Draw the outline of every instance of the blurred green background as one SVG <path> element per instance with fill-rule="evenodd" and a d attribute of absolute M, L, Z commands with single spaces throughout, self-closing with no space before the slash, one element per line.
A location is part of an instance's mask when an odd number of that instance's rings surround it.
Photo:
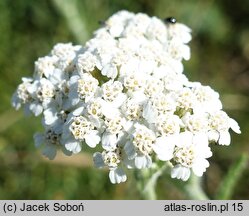
<path fill-rule="evenodd" d="M 47 161 L 34 146 L 33 133 L 42 130 L 39 118 L 30 117 L 26 118 L 21 111 L 16 112 L 10 105 L 10 99 L 18 84 L 23 76 L 32 76 L 35 59 L 47 55 L 53 46 L 59 42 L 72 42 L 76 44 L 82 44 L 91 37 L 92 32 L 99 27 L 98 20 L 104 20 L 117 11 L 124 9 L 135 12 L 144 12 L 152 16 L 163 18 L 170 16 L 176 17 L 178 21 L 187 24 L 193 31 L 193 39 L 190 44 L 192 52 L 190 61 L 184 62 L 186 75 L 193 81 L 199 81 L 205 85 L 209 85 L 220 93 L 225 111 L 239 122 L 242 132 L 241 136 L 232 132 L 232 144 L 228 147 L 214 146 L 214 156 L 209 160 L 211 164 L 203 179 L 203 188 L 213 200 L 231 166 L 238 160 L 243 153 L 249 152 L 249 23 L 249 0 L 222 0 L 218 1 L 204 0 L 200 1 L 166 0 L 101 0 L 45 0 L 41 1 L 29 0 L 0 0 L 0 132 L 0 199 L 140 199 L 139 195 L 135 188 L 135 180 L 130 177 L 126 183 L 119 185 L 112 185 L 109 181 L 107 172 L 93 168 L 91 157 L 86 153 L 69 157 L 58 155 L 55 161 Z M 159 199 L 186 199 L 179 187 L 170 183 L 166 174 L 159 179 L 157 190 Z M 234 186 L 234 189 L 227 198 L 232 199 L 249 199 L 249 171 L 247 163 L 245 170 Z M 178 181 L 178 185 L 185 184 Z"/>

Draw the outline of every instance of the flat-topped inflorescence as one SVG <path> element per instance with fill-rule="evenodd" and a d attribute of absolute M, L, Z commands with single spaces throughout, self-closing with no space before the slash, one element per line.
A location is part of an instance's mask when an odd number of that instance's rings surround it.
<path fill-rule="evenodd" d="M 35 69 L 33 78 L 23 78 L 12 98 L 12 104 L 18 110 L 22 105 L 26 113 L 30 113 L 36 116 L 42 114 L 42 123 L 46 132 L 34 134 L 36 147 L 42 146 L 44 155 L 50 159 L 55 158 L 57 149 L 62 149 L 65 154 L 69 155 L 79 153 L 87 145 L 92 148 L 100 145 L 103 151 L 92 154 L 96 167 L 108 167 L 110 171 L 109 176 L 112 183 L 118 183 L 126 181 L 125 169 L 144 169 L 149 168 L 160 160 L 172 164 L 171 176 L 185 181 L 191 176 L 191 171 L 198 176 L 202 176 L 209 164 L 207 158 L 212 156 L 211 148 L 213 143 L 224 145 L 230 145 L 230 128 L 237 133 L 241 131 L 236 121 L 229 117 L 222 109 L 219 94 L 208 86 L 204 86 L 197 82 L 190 82 L 183 73 L 183 67 L 182 60 L 190 60 L 190 49 L 187 44 L 191 39 L 191 30 L 186 26 L 177 22 L 167 22 L 155 17 L 150 17 L 142 13 L 135 14 L 127 11 L 121 11 L 108 18 L 84 46 L 74 46 L 70 43 L 55 45 L 49 55 L 38 59 L 35 63 Z"/>

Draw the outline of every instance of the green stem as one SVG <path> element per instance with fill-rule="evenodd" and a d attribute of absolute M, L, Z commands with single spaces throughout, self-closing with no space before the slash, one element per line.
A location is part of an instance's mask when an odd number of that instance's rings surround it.
<path fill-rule="evenodd" d="M 155 172 L 153 168 L 151 169 L 147 169 L 139 170 L 139 172 L 135 172 L 135 177 L 137 181 L 137 189 L 139 192 L 142 199 L 147 200 L 155 200 L 157 199 L 156 188 L 156 184 L 158 179 L 163 173 L 166 169 L 167 168 L 167 164 L 165 164 Z M 150 174 L 154 171 L 153 175 Z"/>
<path fill-rule="evenodd" d="M 140 170 L 135 172 L 135 176 L 137 184 L 137 189 L 142 199 L 149 200 L 155 200 L 157 199 L 156 188 L 158 178 L 161 176 L 170 165 L 166 163 L 160 168 L 155 170 L 155 168 L 147 169 Z M 188 198 L 186 199 L 201 200 L 209 200 L 208 196 L 206 194 L 203 190 L 201 184 L 201 178 L 196 176 L 193 173 L 187 183 L 183 182 L 182 181 L 179 185 L 179 181 L 175 179 L 168 178 L 177 188 L 181 190 L 181 192 Z"/>
<path fill-rule="evenodd" d="M 184 181 L 180 180 L 169 178 L 168 179 L 173 185 L 185 195 L 186 199 L 197 200 L 208 200 L 210 199 L 207 195 L 202 188 L 202 179 L 203 178 L 195 176 L 192 172 L 192 174 L 187 182 L 182 182 Z"/>
<path fill-rule="evenodd" d="M 185 194 L 187 197 L 187 198 L 195 200 L 209 200 L 208 196 L 206 194 L 203 190 L 201 186 L 201 178 L 196 176 L 193 173 L 189 180 L 183 187 L 182 189 Z"/>
<path fill-rule="evenodd" d="M 82 44 L 84 44 L 89 35 L 88 36 L 88 32 L 86 28 L 86 23 L 85 23 L 83 18 L 82 18 L 77 5 L 77 1 L 75 0 L 53 0 L 53 2 L 56 8 L 61 14 L 65 19 L 67 23 L 70 30 L 74 36 L 77 41 Z"/>
<path fill-rule="evenodd" d="M 229 170 L 228 174 L 227 175 L 223 180 L 221 183 L 217 193 L 216 199 L 222 199 L 222 200 L 226 199 L 230 199 L 234 191 L 234 189 L 243 172 L 248 166 L 248 159 L 249 157 L 247 153 L 241 155 L 241 156 L 234 164 Z"/>
<path fill-rule="evenodd" d="M 159 177 L 162 175 L 166 168 L 166 165 L 162 166 L 157 172 L 155 172 L 147 182 L 143 191 L 144 197 L 150 200 L 156 200 L 157 198 L 156 191 L 155 193 L 156 188 L 156 184 Z"/>

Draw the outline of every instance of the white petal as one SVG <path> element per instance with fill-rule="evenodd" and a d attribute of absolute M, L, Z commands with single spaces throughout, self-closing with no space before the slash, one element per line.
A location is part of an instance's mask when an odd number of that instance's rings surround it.
<path fill-rule="evenodd" d="M 63 144 L 61 147 L 62 151 L 65 155 L 70 156 L 72 155 L 72 152 L 67 150 Z"/>
<path fill-rule="evenodd" d="M 85 135 L 84 139 L 85 137 L 85 141 L 88 146 L 92 148 L 95 148 L 98 143 L 100 142 L 100 138 L 98 134 L 98 132 L 93 130 L 92 132 L 86 135 Z"/>
<path fill-rule="evenodd" d="M 114 170 L 110 170 L 109 175 L 110 180 L 112 184 L 124 182 L 127 180 L 127 177 L 123 170 L 124 169 L 118 168 Z"/>
<path fill-rule="evenodd" d="M 24 77 L 20 79 L 23 81 L 21 82 L 32 82 L 33 80 L 33 78 L 28 77 Z"/>
<path fill-rule="evenodd" d="M 135 160 L 134 159 L 130 160 L 126 157 L 125 157 L 122 162 L 125 164 L 126 168 L 131 169 L 137 168 L 135 166 Z"/>
<path fill-rule="evenodd" d="M 123 105 L 123 104 L 127 98 L 127 96 L 123 93 L 121 93 L 113 100 L 112 105 L 113 106 L 116 108 L 118 108 Z"/>
<path fill-rule="evenodd" d="M 107 78 L 115 79 L 118 73 L 116 66 L 109 64 L 108 64 L 104 66 L 101 72 L 103 75 L 109 77 Z"/>
<path fill-rule="evenodd" d="M 141 104 L 144 103 L 147 99 L 147 98 L 143 91 L 138 91 L 140 90 L 133 92 L 129 92 L 130 97 L 136 102 L 139 104 L 140 102 Z"/>
<path fill-rule="evenodd" d="M 149 102 L 144 106 L 143 113 L 143 117 L 150 123 L 155 123 L 157 118 L 158 114 L 155 108 L 154 109 L 151 103 L 152 102 Z"/>
<path fill-rule="evenodd" d="M 179 140 L 177 144 L 177 146 L 181 147 L 182 146 L 188 146 L 192 145 L 193 138 L 193 134 L 191 132 L 187 131 L 180 133 L 178 139 L 179 137 Z"/>
<path fill-rule="evenodd" d="M 231 139 L 230 133 L 227 131 L 222 131 L 218 134 L 220 135 L 219 140 L 219 144 L 222 145 L 230 145 Z"/>
<path fill-rule="evenodd" d="M 35 97 L 39 83 L 36 79 L 31 85 L 27 86 L 27 90 L 29 93 L 30 94 Z"/>
<path fill-rule="evenodd" d="M 140 71 L 144 73 L 145 74 L 149 74 L 154 70 L 155 66 L 156 65 L 154 61 L 150 61 L 146 60 L 142 61 L 144 60 L 141 61 L 141 59 L 138 66 L 138 70 L 140 73 Z"/>
<path fill-rule="evenodd" d="M 136 155 L 136 153 L 135 149 L 133 145 L 129 140 L 126 144 L 125 143 L 124 149 L 127 155 L 129 160 L 134 159 Z"/>
<path fill-rule="evenodd" d="M 72 89 L 71 91 L 70 89 L 68 96 L 68 100 L 65 102 L 67 103 L 66 106 L 70 107 L 74 106 L 78 104 L 80 100 L 78 96 L 77 89 Z"/>
<path fill-rule="evenodd" d="M 203 159 L 195 161 L 194 165 L 193 163 L 192 169 L 195 175 L 201 177 L 206 170 L 207 167 L 209 167 L 209 163 L 206 159 Z"/>
<path fill-rule="evenodd" d="M 189 46 L 185 45 L 183 45 L 182 48 L 182 55 L 185 60 L 189 60 L 190 58 L 190 50 Z"/>
<path fill-rule="evenodd" d="M 110 26 L 110 27 L 109 31 L 112 36 L 115 37 L 119 37 L 122 32 L 124 29 L 123 25 L 121 24 L 123 23 L 117 23 L 117 24 Z"/>
<path fill-rule="evenodd" d="M 56 111 L 55 107 L 51 107 L 51 108 L 46 109 L 43 114 L 44 114 L 44 123 L 47 125 L 51 125 L 58 119 L 57 115 L 57 111 Z"/>
<path fill-rule="evenodd" d="M 15 92 L 12 97 L 11 99 L 11 103 L 13 107 L 17 110 L 21 107 L 21 104 L 20 99 L 17 94 L 16 92 Z"/>
<path fill-rule="evenodd" d="M 75 84 L 77 84 L 77 83 L 80 78 L 78 75 L 75 75 L 71 77 L 69 82 L 69 86 L 71 86 Z"/>
<path fill-rule="evenodd" d="M 77 141 L 73 141 L 72 139 L 72 141 L 65 144 L 65 148 L 69 151 L 73 152 L 75 154 L 79 153 L 81 150 L 81 144 Z"/>
<path fill-rule="evenodd" d="M 103 115 L 107 117 L 108 118 L 113 118 L 113 116 L 119 115 L 119 111 L 118 109 L 113 107 L 111 103 L 107 102 L 103 102 L 101 103 L 102 109 L 102 111 Z"/>
<path fill-rule="evenodd" d="M 81 106 L 79 107 L 72 112 L 72 113 L 74 116 L 78 116 L 81 115 L 84 109 L 84 108 L 85 107 Z"/>
<path fill-rule="evenodd" d="M 173 71 L 177 73 L 181 73 L 183 72 L 183 68 L 184 68 L 182 63 L 180 63 L 182 62 L 174 59 L 170 59 L 168 62 L 168 69 L 169 71 Z"/>
<path fill-rule="evenodd" d="M 97 168 L 101 168 L 105 166 L 105 164 L 103 160 L 102 154 L 99 152 L 97 152 L 93 154 L 93 158 L 94 164 Z"/>
<path fill-rule="evenodd" d="M 176 166 L 172 168 L 171 175 L 172 178 L 182 179 L 183 181 L 187 181 L 189 178 L 191 173 L 189 168 L 181 166 L 182 165 L 176 165 Z"/>
<path fill-rule="evenodd" d="M 173 154 L 175 145 L 177 142 L 176 136 L 171 136 L 169 137 L 163 137 L 157 138 L 155 145 L 153 145 L 153 149 L 157 155 L 160 160 L 165 161 L 171 160 L 173 158 Z"/>
<path fill-rule="evenodd" d="M 29 116 L 33 113 L 32 112 L 30 109 L 30 104 L 24 104 L 23 111 L 24 109 L 24 114 L 25 116 Z"/>
<path fill-rule="evenodd" d="M 217 142 L 219 138 L 219 132 L 217 131 L 212 130 L 214 131 L 209 131 L 208 133 L 208 137 L 209 141 L 212 141 Z"/>
<path fill-rule="evenodd" d="M 126 131 L 128 133 L 130 133 L 132 131 L 134 123 L 133 121 L 128 121 L 128 120 L 124 123 L 123 127 L 125 132 Z"/>
<path fill-rule="evenodd" d="M 212 152 L 210 147 L 208 146 L 202 146 L 201 143 L 198 147 L 197 149 L 196 147 L 196 151 L 199 152 L 198 155 L 198 157 L 205 158 L 210 158 L 212 156 Z"/>
<path fill-rule="evenodd" d="M 193 137 L 193 144 L 197 146 L 208 146 L 208 135 L 206 133 L 198 132 L 200 133 L 196 133 Z"/>
<path fill-rule="evenodd" d="M 165 75 L 165 74 L 169 67 L 164 65 L 162 66 L 160 66 L 156 68 L 155 69 L 153 72 L 153 76 L 159 79 L 163 78 Z"/>
<path fill-rule="evenodd" d="M 56 147 L 53 145 L 46 145 L 44 149 L 43 150 L 42 154 L 51 160 L 53 160 L 55 158 L 56 154 L 57 150 L 56 152 Z"/>
<path fill-rule="evenodd" d="M 70 91 L 67 99 L 65 99 L 63 106 L 63 107 L 65 110 L 69 110 L 70 109 L 78 104 L 80 100 L 76 91 L 76 93 L 70 93 Z"/>
<path fill-rule="evenodd" d="M 136 168 L 140 169 L 145 168 L 149 168 L 151 166 L 152 162 L 151 157 L 146 155 L 142 155 L 140 156 L 141 155 L 135 157 L 135 164 Z"/>
<path fill-rule="evenodd" d="M 35 133 L 34 135 L 35 147 L 37 148 L 41 146 L 45 141 L 45 139 L 44 134 L 40 133 Z"/>
<path fill-rule="evenodd" d="M 238 124 L 234 119 L 230 118 L 229 120 L 230 122 L 230 126 L 232 130 L 238 134 L 242 133 L 241 132 L 240 128 Z"/>
<path fill-rule="evenodd" d="M 189 168 L 184 168 L 181 179 L 184 181 L 187 181 L 189 179 L 191 172 Z"/>
<path fill-rule="evenodd" d="M 42 105 L 37 102 L 33 102 L 35 103 L 31 103 L 29 107 L 29 108 L 34 114 L 36 116 L 40 115 L 42 113 L 43 109 Z"/>
<path fill-rule="evenodd" d="M 115 149 L 116 147 L 117 142 L 117 138 L 116 134 L 112 134 L 107 132 L 104 132 L 102 136 L 101 142 L 102 144 L 102 146 L 104 149 L 109 151 Z"/>
<path fill-rule="evenodd" d="M 64 78 L 65 80 L 65 72 L 63 70 L 59 69 L 55 68 L 57 69 L 54 69 L 53 74 L 52 73 L 49 77 L 50 82 L 54 85 L 57 85 L 61 83 Z"/>

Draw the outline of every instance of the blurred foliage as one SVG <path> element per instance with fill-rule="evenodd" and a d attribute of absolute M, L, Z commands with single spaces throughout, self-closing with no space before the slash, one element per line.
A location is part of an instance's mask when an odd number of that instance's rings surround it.
<path fill-rule="evenodd" d="M 135 189 L 135 180 L 130 177 L 129 181 L 120 185 L 110 185 L 106 171 L 100 171 L 92 167 L 92 162 L 86 160 L 84 155 L 77 157 L 67 157 L 59 155 L 54 162 L 46 161 L 35 148 L 33 143 L 33 133 L 41 130 L 40 119 L 32 117 L 25 118 L 21 111 L 15 112 L 10 104 L 10 98 L 23 76 L 30 76 L 33 72 L 33 64 L 36 59 L 49 53 L 53 45 L 59 42 L 65 42 L 82 43 L 91 37 L 92 32 L 98 27 L 98 20 L 104 20 L 118 10 L 125 9 L 136 12 L 144 12 L 152 16 L 163 18 L 173 16 L 193 29 L 193 40 L 190 45 L 192 50 L 192 56 L 190 61 L 184 62 L 186 75 L 193 81 L 198 80 L 204 84 L 209 85 L 220 93 L 225 109 L 229 115 L 237 120 L 241 127 L 242 135 L 232 134 L 232 144 L 228 147 L 214 146 L 214 155 L 210 160 L 211 165 L 203 179 L 203 187 L 211 198 L 215 198 L 215 193 L 220 189 L 220 184 L 233 164 L 243 152 L 248 154 L 249 126 L 249 26 L 249 0 L 239 0 L 235 2 L 231 0 L 222 0 L 218 1 L 206 0 L 201 1 L 191 0 L 187 1 L 179 0 L 172 1 L 168 0 L 101 0 L 72 0 L 46 0 L 42 1 L 26 0 L 0 0 L 0 7 L 0 115 L 0 199 L 140 199 Z M 186 199 L 177 186 L 173 186 L 165 175 L 159 179 L 157 190 L 160 199 Z M 243 175 L 234 187 L 231 199 L 249 199 L 249 191 L 244 189 L 248 187 L 249 169 L 247 168 Z M 178 185 L 185 184 L 179 181 Z M 77 26 L 81 20 L 81 26 Z"/>

